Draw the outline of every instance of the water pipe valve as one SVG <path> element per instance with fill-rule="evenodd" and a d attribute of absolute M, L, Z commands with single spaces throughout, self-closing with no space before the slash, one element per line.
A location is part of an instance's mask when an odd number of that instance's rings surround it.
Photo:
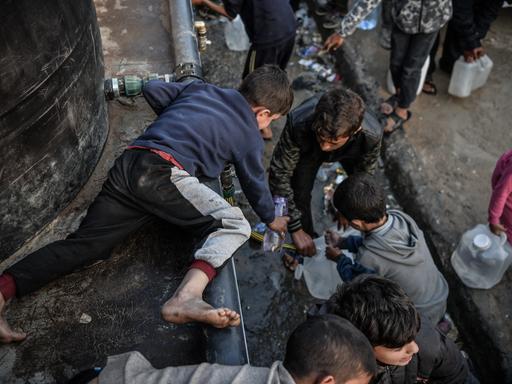
<path fill-rule="evenodd" d="M 105 79 L 104 84 L 104 92 L 107 100 L 113 100 L 121 96 L 129 97 L 133 97 L 141 93 L 143 87 L 148 81 L 158 79 L 168 82 L 172 82 L 176 80 L 175 74 L 167 74 L 161 75 L 154 73 L 144 77 L 136 75 L 126 75 L 122 77 L 114 77 L 109 79 Z"/>

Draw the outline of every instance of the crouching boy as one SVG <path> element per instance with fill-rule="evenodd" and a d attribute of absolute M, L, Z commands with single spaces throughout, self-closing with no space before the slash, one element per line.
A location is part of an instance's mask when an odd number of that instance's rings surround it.
<path fill-rule="evenodd" d="M 157 218 L 192 232 L 203 240 L 194 254 L 194 261 L 174 295 L 163 305 L 161 313 L 164 320 L 173 323 L 202 322 L 220 328 L 240 325 L 240 315 L 229 308 L 214 308 L 202 299 L 203 290 L 215 276 L 216 272 L 249 237 L 250 226 L 239 208 L 233 207 L 198 179 L 216 179 L 229 161 L 234 165 L 241 185 L 250 203 L 263 222 L 278 233 L 286 231 L 288 218 L 275 216 L 273 200 L 266 182 L 262 160 L 264 144 L 260 134 L 274 120 L 287 113 L 293 101 L 293 95 L 286 74 L 276 66 L 262 66 L 246 77 L 238 90 L 221 88 L 198 81 L 180 83 L 148 82 L 143 91 L 145 98 L 157 115 L 156 119 L 115 162 L 101 191 L 90 207 L 78 230 L 66 238 L 47 245 L 16 263 L 0 275 L 0 342 L 20 341 L 27 336 L 23 333 L 12 330 L 2 315 L 7 301 L 14 296 L 20 297 L 36 290 L 48 283 L 77 269 L 109 257 L 112 249 L 132 233 Z"/>
<path fill-rule="evenodd" d="M 396 282 L 374 275 L 360 275 L 350 282 L 343 284 L 327 303 L 327 311 L 347 319 L 366 336 L 372 345 L 375 357 L 379 365 L 378 372 L 372 383 L 400 384 L 417 383 L 478 383 L 477 379 L 470 373 L 466 360 L 453 342 L 433 327 L 429 321 L 422 321 L 410 299 Z"/>
<path fill-rule="evenodd" d="M 341 249 L 346 249 L 355 254 L 355 261 L 364 267 L 373 270 L 379 275 L 390 279 L 398 283 L 412 300 L 420 313 L 436 324 L 442 319 L 446 310 L 446 302 L 449 290 L 446 281 L 435 265 L 422 232 L 412 218 L 399 210 L 386 210 L 385 194 L 376 180 L 368 175 L 356 174 L 344 180 L 335 191 L 333 198 L 333 204 L 342 225 L 348 225 L 362 232 L 364 236 L 341 238 L 331 231 L 327 235 L 327 256 L 341 264 L 344 260 Z"/>

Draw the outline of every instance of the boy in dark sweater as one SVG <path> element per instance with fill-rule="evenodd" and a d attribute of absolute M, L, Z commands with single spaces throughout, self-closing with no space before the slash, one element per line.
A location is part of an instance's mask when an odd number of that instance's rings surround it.
<path fill-rule="evenodd" d="M 327 236 L 328 247 L 326 251 L 329 258 L 343 263 L 341 249 L 347 249 L 355 254 L 355 261 L 364 267 L 373 270 L 379 275 L 390 279 L 398 283 L 413 301 L 420 313 L 435 325 L 444 317 L 449 289 L 446 281 L 435 265 L 422 232 L 412 218 L 399 210 L 386 210 L 385 194 L 375 179 L 367 175 L 357 174 L 347 178 L 337 188 L 333 197 L 333 204 L 338 213 L 341 223 L 345 226 L 349 225 L 363 233 L 363 237 L 351 236 L 343 239 L 330 231 Z"/>
<path fill-rule="evenodd" d="M 163 306 L 162 315 L 165 320 L 174 323 L 203 322 L 219 328 L 239 325 L 240 315 L 228 308 L 215 309 L 202 300 L 202 293 L 217 271 L 250 236 L 250 226 L 239 208 L 230 206 L 222 197 L 200 182 L 197 178 L 217 178 L 227 162 L 234 164 L 241 186 L 254 210 L 269 227 L 280 233 L 286 231 L 287 217 L 275 217 L 273 200 L 267 185 L 262 160 L 264 146 L 260 131 L 289 110 L 293 100 L 293 95 L 285 72 L 274 66 L 264 66 L 255 71 L 243 81 L 238 91 L 233 89 L 224 89 L 199 81 L 184 83 L 149 82 L 143 90 L 145 98 L 158 116 L 140 137 L 116 160 L 101 191 L 91 206 L 77 231 L 64 240 L 52 243 L 27 256 L 0 275 L 0 342 L 20 341 L 27 335 L 12 330 L 2 316 L 6 301 L 14 296 L 23 296 L 64 275 L 84 266 L 109 257 L 112 248 L 132 233 L 157 217 L 195 233 L 204 240 L 194 254 L 195 259 L 176 292 Z"/>
<path fill-rule="evenodd" d="M 397 283 L 374 275 L 361 275 L 350 282 L 343 284 L 327 303 L 327 312 L 347 319 L 367 337 L 371 344 L 379 367 L 378 372 L 372 383 L 390 384 L 441 383 L 451 384 L 478 383 L 477 379 L 470 373 L 465 358 L 452 341 L 433 327 L 430 322 L 420 318 L 412 302 Z"/>
<path fill-rule="evenodd" d="M 255 69 L 265 64 L 277 64 L 281 69 L 285 69 L 293 51 L 296 31 L 296 22 L 294 13 L 289 0 L 222 0 L 223 5 L 219 5 L 210 0 L 192 0 L 193 5 L 204 5 L 230 19 L 240 15 L 251 43 L 246 61 L 242 79 Z"/>

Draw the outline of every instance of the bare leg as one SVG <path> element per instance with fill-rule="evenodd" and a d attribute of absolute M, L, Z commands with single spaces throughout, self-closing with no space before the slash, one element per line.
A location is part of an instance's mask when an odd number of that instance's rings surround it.
<path fill-rule="evenodd" d="M 163 306 L 161 312 L 163 319 L 171 323 L 181 324 L 191 322 L 200 322 L 208 324 L 218 328 L 224 328 L 230 326 L 238 326 L 240 323 L 240 316 L 237 312 L 227 308 L 214 308 L 202 299 L 203 292 L 209 281 L 207 275 L 202 271 L 198 269 L 190 269 L 174 294 Z"/>
<path fill-rule="evenodd" d="M 6 306 L 6 302 L 2 294 L 0 292 L 0 343 L 8 343 L 20 341 L 24 340 L 26 338 L 26 334 L 23 332 L 17 332 L 11 329 L 11 328 L 3 316 L 3 313 Z"/>

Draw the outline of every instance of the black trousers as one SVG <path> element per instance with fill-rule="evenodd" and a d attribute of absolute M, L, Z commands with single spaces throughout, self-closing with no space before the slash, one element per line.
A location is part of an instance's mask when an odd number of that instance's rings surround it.
<path fill-rule="evenodd" d="M 265 48 L 258 48 L 253 45 L 250 48 L 246 60 L 242 77 L 244 78 L 255 69 L 266 64 L 273 64 L 278 65 L 281 69 L 285 70 L 293 51 L 295 40 L 295 35 L 293 37 L 282 43 L 281 44 Z"/>
<path fill-rule="evenodd" d="M 18 297 L 34 291 L 53 280 L 98 260 L 108 258 L 114 246 L 122 241 L 132 233 L 157 217 L 191 231 L 203 239 L 202 245 L 195 253 L 195 259 L 206 261 L 215 268 L 220 267 L 250 236 L 250 227 L 239 208 L 232 207 L 219 195 L 185 171 L 179 169 L 157 155 L 146 149 L 126 150 L 115 162 L 101 191 L 89 208 L 87 214 L 76 232 L 70 235 L 66 239 L 52 243 L 29 255 L 4 272 L 14 277 Z"/>
<path fill-rule="evenodd" d="M 400 90 L 398 101 L 399 108 L 409 108 L 415 99 L 417 90 L 421 77 L 421 70 L 429 54 L 439 32 L 411 34 L 408 34 L 402 31 L 394 24 L 391 37 L 391 47 L 390 70 L 395 88 Z"/>

